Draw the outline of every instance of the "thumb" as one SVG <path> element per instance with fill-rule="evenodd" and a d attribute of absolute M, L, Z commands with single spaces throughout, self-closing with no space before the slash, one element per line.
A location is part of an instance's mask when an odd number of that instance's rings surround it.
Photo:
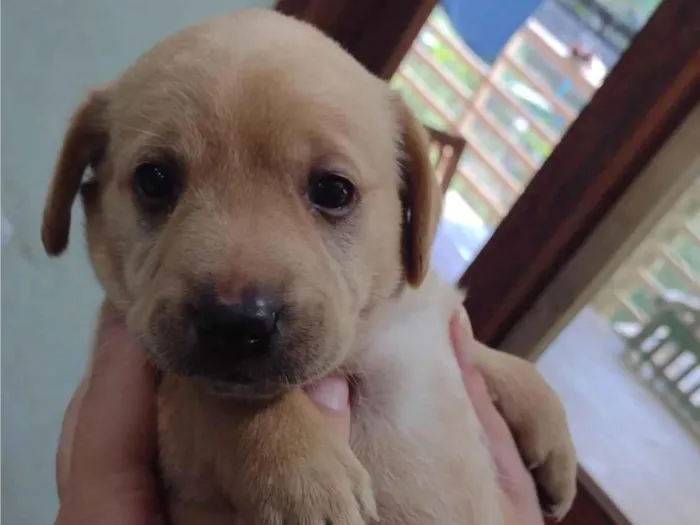
<path fill-rule="evenodd" d="M 99 322 L 93 361 L 87 378 L 76 395 L 74 408 L 67 418 L 58 453 L 67 456 L 58 462 L 64 471 L 58 475 L 61 486 L 60 508 L 56 523 L 62 525 L 74 525 L 92 523 L 130 525 L 140 523 L 162 524 L 155 478 L 150 466 L 156 455 L 155 397 L 153 372 L 147 364 L 138 346 L 125 328 L 122 317 L 108 308 L 103 308 Z"/>
<path fill-rule="evenodd" d="M 349 440 L 350 434 L 350 420 L 349 387 L 348 380 L 345 376 L 338 374 L 334 374 L 323 379 L 309 386 L 305 390 L 311 399 L 320 409 L 328 425 L 341 437 L 346 440 Z"/>
<path fill-rule="evenodd" d="M 98 481 L 104 477 L 104 473 L 135 464 L 148 464 L 155 456 L 156 430 L 154 372 L 146 362 L 143 353 L 126 329 L 123 319 L 119 314 L 104 308 L 101 317 L 96 340 L 92 368 L 81 405 L 74 436 L 74 449 L 81 452 L 74 455 L 71 468 Z"/>

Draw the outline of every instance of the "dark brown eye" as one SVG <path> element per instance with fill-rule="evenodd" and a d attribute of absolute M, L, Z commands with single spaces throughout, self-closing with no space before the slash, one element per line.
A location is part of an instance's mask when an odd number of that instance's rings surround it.
<path fill-rule="evenodd" d="M 180 189 L 180 182 L 176 168 L 168 163 L 148 162 L 138 166 L 134 174 L 134 187 L 137 194 L 144 204 L 152 208 L 164 209 L 169 208 L 176 202 Z"/>
<path fill-rule="evenodd" d="M 312 175 L 309 185 L 308 192 L 308 199 L 314 207 L 320 211 L 335 216 L 339 216 L 346 212 L 354 200 L 356 191 L 354 185 L 346 178 L 335 173 L 329 172 L 322 172 Z"/>

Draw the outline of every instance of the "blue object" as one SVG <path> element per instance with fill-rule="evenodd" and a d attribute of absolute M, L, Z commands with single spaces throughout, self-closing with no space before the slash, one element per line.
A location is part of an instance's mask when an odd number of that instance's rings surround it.
<path fill-rule="evenodd" d="M 510 38 L 537 8 L 541 0 L 442 0 L 442 6 L 457 31 L 466 43 L 481 59 L 490 64 L 494 62 Z"/>

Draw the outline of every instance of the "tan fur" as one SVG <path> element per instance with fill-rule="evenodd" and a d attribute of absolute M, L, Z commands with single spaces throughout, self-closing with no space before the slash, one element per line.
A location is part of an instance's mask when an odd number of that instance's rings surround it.
<path fill-rule="evenodd" d="M 48 253 L 57 255 L 66 247 L 71 205 L 85 168 L 94 172 L 82 189 L 91 259 L 109 301 L 126 314 L 129 327 L 141 340 L 148 357 L 165 373 L 158 393 L 161 466 L 174 525 L 247 523 L 360 524 L 377 518 L 390 525 L 462 524 L 495 525 L 511 522 L 477 418 L 463 387 L 448 336 L 448 318 L 461 301 L 459 295 L 429 272 L 429 254 L 440 211 L 439 191 L 430 167 L 424 132 L 401 101 L 332 42 L 311 27 L 268 11 L 246 11 L 194 26 L 162 42 L 133 65 L 115 83 L 94 93 L 76 113 L 66 136 L 47 203 L 42 235 Z M 276 360 L 247 367 L 254 383 L 230 385 L 180 375 L 182 361 L 194 344 L 187 307 L 203 283 L 211 282 L 218 295 L 234 302 L 249 285 L 278 291 L 290 310 L 286 339 Z M 560 516 L 569 508 L 574 494 L 575 459 L 561 404 L 529 363 L 483 348 L 477 349 L 478 363 L 534 474 Z M 299 387 L 340 368 L 357 384 L 350 446 L 330 433 Z M 185 188 L 171 214 L 155 218 L 145 215 L 133 193 L 133 172 L 140 163 L 156 161 L 165 155 L 183 166 Z M 346 219 L 330 222 L 311 209 L 304 195 L 310 172 L 321 166 L 341 171 L 356 185 L 360 198 Z"/>

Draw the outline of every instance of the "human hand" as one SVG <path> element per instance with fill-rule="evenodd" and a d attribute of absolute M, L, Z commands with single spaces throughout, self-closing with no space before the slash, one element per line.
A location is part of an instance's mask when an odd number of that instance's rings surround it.
<path fill-rule="evenodd" d="M 59 500 L 59 509 L 56 525 L 165 525 L 165 520 L 159 502 L 156 479 L 152 469 L 156 456 L 156 412 L 154 372 L 146 362 L 143 354 L 125 328 L 122 316 L 106 304 L 100 313 L 91 364 L 65 412 L 57 456 L 57 480 Z"/>
<path fill-rule="evenodd" d="M 488 440 L 494 459 L 500 484 L 511 505 L 513 514 L 521 525 L 544 525 L 533 478 L 521 459 L 517 446 L 505 421 L 496 409 L 488 392 L 486 384 L 473 359 L 475 341 L 470 321 L 465 310 L 461 309 L 450 318 L 450 335 L 453 346 L 463 377 L 465 387 Z"/>
<path fill-rule="evenodd" d="M 56 525 L 165 525 L 166 521 L 159 497 L 157 479 L 153 468 L 157 459 L 155 371 L 146 362 L 142 351 L 125 327 L 123 317 L 106 304 L 101 311 L 91 366 L 74 395 L 65 413 L 57 455 L 57 477 L 59 508 Z M 308 392 L 326 418 L 329 427 L 349 439 L 350 417 L 348 385 L 344 378 L 330 377 L 313 386 Z"/>

